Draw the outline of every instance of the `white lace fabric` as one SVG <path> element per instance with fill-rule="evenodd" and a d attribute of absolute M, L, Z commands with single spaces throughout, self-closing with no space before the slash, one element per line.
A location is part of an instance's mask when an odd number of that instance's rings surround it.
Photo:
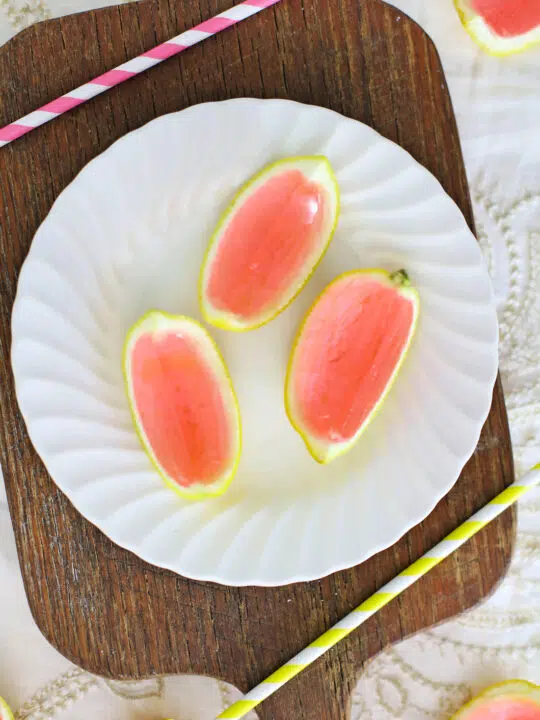
<path fill-rule="evenodd" d="M 435 41 L 443 62 L 458 121 L 474 207 L 479 239 L 494 282 L 501 328 L 500 358 L 518 476 L 540 460 L 540 47 L 507 59 L 491 58 L 477 49 L 459 24 L 451 0 L 394 0 L 394 4 L 419 22 Z M 516 551 L 506 578 L 491 597 L 472 611 L 388 649 L 366 665 L 353 698 L 353 720 L 445 720 L 473 694 L 489 684 L 518 676 L 540 684 L 540 491 L 530 493 L 520 502 Z M 0 483 L 0 693 L 13 707 L 19 720 L 83 720 L 98 717 L 102 720 L 156 720 L 167 717 L 177 720 L 211 720 L 238 695 L 237 691 L 215 680 L 184 676 L 162 678 L 130 683 L 103 681 L 73 666 L 46 643 L 32 620 L 22 586 L 3 483 Z M 92 0 L 0 0 L 0 42 L 6 41 L 23 26 L 46 18 L 99 6 Z"/>

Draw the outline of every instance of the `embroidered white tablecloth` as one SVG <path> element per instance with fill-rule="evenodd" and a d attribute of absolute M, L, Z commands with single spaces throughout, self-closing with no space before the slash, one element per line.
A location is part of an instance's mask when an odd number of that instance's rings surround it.
<path fill-rule="evenodd" d="M 479 52 L 459 25 L 451 0 L 394 0 L 395 5 L 418 21 L 433 38 L 441 54 L 456 111 L 471 188 L 479 237 L 495 285 L 501 326 L 500 356 L 518 475 L 540 460 L 540 48 L 501 61 Z M 517 548 L 508 576 L 490 599 L 473 611 L 389 649 L 369 664 L 358 684 L 353 703 L 353 720 L 444 720 L 473 693 L 488 684 L 517 676 L 540 684 L 540 492 L 534 492 L 520 504 Z M 171 677 L 134 683 L 106 682 L 73 666 L 50 647 L 38 631 L 28 609 L 19 572 L 4 487 L 0 481 L 0 692 L 12 705 L 18 718 L 72 720 L 156 720 L 167 717 L 177 720 L 210 720 L 239 694 L 234 689 L 212 680 L 193 677 Z M 0 44 L 27 24 L 66 13 L 89 9 L 105 3 L 98 0 L 0 0 Z"/>

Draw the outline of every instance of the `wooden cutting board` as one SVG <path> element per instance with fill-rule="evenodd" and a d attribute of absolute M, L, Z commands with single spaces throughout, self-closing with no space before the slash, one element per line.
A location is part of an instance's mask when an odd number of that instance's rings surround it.
<path fill-rule="evenodd" d="M 280 4 L 119 87 L 0 150 L 1 352 L 0 402 L 2 463 L 26 591 L 35 620 L 48 640 L 71 660 L 94 673 L 115 678 L 138 678 L 160 673 L 198 673 L 226 679 L 245 692 L 425 551 L 513 480 L 511 450 L 501 384 L 496 384 L 492 409 L 475 452 L 454 488 L 426 520 L 392 547 L 359 566 L 315 582 L 273 589 L 231 588 L 191 581 L 150 566 L 116 546 L 79 515 L 53 483 L 30 444 L 16 402 L 9 361 L 10 316 L 19 271 L 35 231 L 60 192 L 86 163 L 120 136 L 159 115 L 203 101 L 243 96 L 280 97 L 326 106 L 367 123 L 400 144 L 437 176 L 473 226 L 472 212 L 455 121 L 439 57 L 425 33 L 403 14 L 377 0 L 284 0 Z M 428 576 L 260 707 L 262 720 L 344 720 L 348 715 L 350 693 L 363 663 L 387 645 L 468 608 L 486 596 L 503 575 L 513 547 L 514 515 L 508 511 Z M 23 32 L 0 50 L 0 124 L 6 123 L 225 8 L 230 0 L 145 0 L 39 24 Z"/>

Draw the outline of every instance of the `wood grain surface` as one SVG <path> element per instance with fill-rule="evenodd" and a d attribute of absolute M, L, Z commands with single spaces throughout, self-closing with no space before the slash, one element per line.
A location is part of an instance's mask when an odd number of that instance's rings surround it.
<path fill-rule="evenodd" d="M 503 393 L 498 381 L 491 411 L 478 447 L 454 488 L 427 519 L 394 546 L 359 566 L 315 582 L 273 589 L 224 587 L 191 581 L 150 566 L 116 546 L 80 516 L 52 482 L 29 441 L 16 401 L 9 362 L 10 316 L 19 271 L 35 231 L 60 192 L 87 162 L 120 136 L 159 115 L 202 101 L 244 96 L 289 98 L 325 106 L 367 123 L 408 150 L 436 176 L 474 226 L 456 126 L 441 65 L 433 45 L 421 29 L 400 12 L 375 0 L 284 0 L 280 4 L 111 91 L 0 150 L 1 340 L 0 410 L 2 463 L 26 591 L 35 620 L 49 641 L 75 663 L 95 673 L 113 678 L 136 678 L 161 673 L 195 672 L 224 679 L 247 691 L 426 550 L 514 479 Z M 510 510 L 443 564 L 259 708 L 262 720 L 345 720 L 351 692 L 363 663 L 390 643 L 466 609 L 484 597 L 504 574 L 512 549 L 515 516 Z M 145 0 L 40 24 L 23 32 L 0 50 L 0 125 L 11 121 L 89 79 L 224 9 L 230 0 Z"/>

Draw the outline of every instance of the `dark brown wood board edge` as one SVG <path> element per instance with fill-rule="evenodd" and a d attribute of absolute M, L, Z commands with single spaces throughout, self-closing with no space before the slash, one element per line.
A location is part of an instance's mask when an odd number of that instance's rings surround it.
<path fill-rule="evenodd" d="M 406 148 L 440 179 L 473 228 L 472 212 L 454 117 L 438 54 L 424 32 L 401 12 L 372 0 L 361 3 L 285 0 L 279 5 L 131 81 L 0 150 L 0 190 L 3 208 L 0 237 L 5 256 L 1 277 L 1 376 L 2 460 L 25 586 L 36 622 L 49 641 L 75 663 L 103 676 L 128 678 L 188 671 L 220 677 L 246 690 L 301 649 L 513 480 L 511 450 L 501 385 L 497 381 L 493 407 L 478 446 L 455 487 L 430 516 L 395 545 L 360 566 L 312 583 L 273 589 L 224 587 L 190 581 L 149 566 L 112 543 L 81 517 L 51 481 L 29 443 L 15 400 L 9 361 L 9 321 L 18 272 L 35 230 L 56 196 L 86 162 L 120 136 L 156 116 L 207 99 L 240 96 L 285 97 L 328 106 L 365 121 Z M 510 510 L 457 553 L 261 707 L 260 718 L 344 719 L 356 676 L 363 663 L 387 645 L 476 604 L 495 586 L 508 565 L 513 541 L 514 513 Z M 0 51 L 0 123 L 12 120 L 228 6 L 228 1 L 144 3 L 114 7 L 51 21 L 24 31 Z"/>

